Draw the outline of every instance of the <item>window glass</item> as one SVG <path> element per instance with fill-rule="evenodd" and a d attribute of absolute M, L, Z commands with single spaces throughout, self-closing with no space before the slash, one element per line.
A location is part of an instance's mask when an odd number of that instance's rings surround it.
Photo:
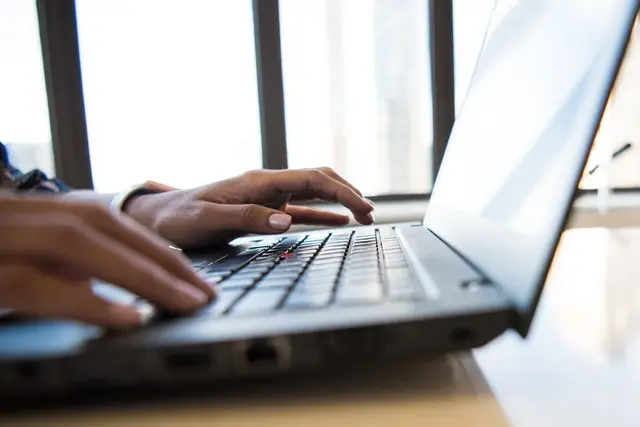
<path fill-rule="evenodd" d="M 197 186 L 251 169 L 262 167 L 258 109 L 252 8 L 250 0 L 233 1 L 223 0 L 76 0 L 77 18 L 89 142 L 95 189 L 102 191 L 117 191 L 127 186 L 149 179 L 180 187 Z"/>
<path fill-rule="evenodd" d="M 54 170 L 46 92 L 43 70 L 41 49 L 35 1 L 17 0 L 0 0 L 0 76 L 0 141 L 7 146 L 12 162 L 17 167 L 25 171 L 38 168 L 49 174 L 53 174 Z"/>
<path fill-rule="evenodd" d="M 331 166 L 369 195 L 397 193 L 425 193 L 431 188 L 431 153 L 432 137 L 427 0 L 368 0 L 364 1 L 320 0 L 280 0 L 280 11 L 288 154 L 290 167 Z"/>
<path fill-rule="evenodd" d="M 610 98 L 587 166 L 580 187 L 587 189 L 598 188 L 607 179 L 611 187 L 623 188 L 640 187 L 640 119 L 640 54 L 640 34 L 638 22 L 636 24 L 623 63 Z M 607 165 L 605 155 L 611 155 L 628 144 L 632 145 L 609 163 L 609 167 L 598 168 L 594 172 L 590 173 L 596 165 Z"/>

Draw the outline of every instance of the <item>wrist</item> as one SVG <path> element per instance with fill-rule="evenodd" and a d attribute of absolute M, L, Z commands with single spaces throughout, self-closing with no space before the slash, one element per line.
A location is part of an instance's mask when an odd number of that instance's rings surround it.
<path fill-rule="evenodd" d="M 149 198 L 155 194 L 146 193 L 148 194 L 139 194 L 133 195 L 122 205 L 121 211 L 129 216 L 136 218 L 144 215 L 145 210 L 144 206 L 148 204 Z"/>
<path fill-rule="evenodd" d="M 154 213 L 159 207 L 154 201 L 160 193 L 164 193 L 173 189 L 172 187 L 165 186 L 152 181 L 148 181 L 143 184 L 136 186 L 125 192 L 118 194 L 112 201 L 111 206 L 114 211 L 126 214 L 141 223 L 151 228 L 154 220 Z"/>

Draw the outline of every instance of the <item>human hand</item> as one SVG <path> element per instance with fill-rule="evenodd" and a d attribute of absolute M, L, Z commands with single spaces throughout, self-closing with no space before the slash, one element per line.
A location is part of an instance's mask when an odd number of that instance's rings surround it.
<path fill-rule="evenodd" d="M 205 304 L 215 296 L 215 290 L 196 275 L 186 259 L 179 253 L 168 248 L 168 243 L 125 215 L 115 215 L 99 204 L 66 200 L 56 196 L 47 197 L 6 195 L 0 194 L 0 308 L 8 308 L 20 315 L 68 319 L 114 328 L 138 325 L 145 319 L 134 308 L 110 302 L 94 294 L 91 285 L 91 279 L 98 279 L 126 289 L 169 311 L 188 312 Z"/>
<path fill-rule="evenodd" d="M 304 206 L 296 206 L 290 203 L 320 199 L 339 203 L 351 210 L 358 222 L 367 225 L 373 223 L 372 207 L 357 189 L 329 168 L 299 170 L 258 170 L 249 172 L 233 178 L 190 190 L 178 190 L 136 197 L 127 205 L 126 212 L 137 220 L 176 245 L 184 248 L 213 243 L 236 233 L 250 233 L 275 234 L 287 231 L 293 223 L 315 224 L 330 226 L 346 225 L 349 220 L 348 216 Z"/>

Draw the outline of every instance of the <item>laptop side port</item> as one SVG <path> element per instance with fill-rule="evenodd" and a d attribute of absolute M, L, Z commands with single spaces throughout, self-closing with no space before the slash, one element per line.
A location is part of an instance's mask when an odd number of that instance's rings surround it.
<path fill-rule="evenodd" d="M 290 348 L 288 340 L 284 337 L 269 337 L 250 340 L 239 341 L 234 344 L 233 361 L 235 368 L 241 373 L 261 373 L 276 372 L 286 370 L 290 367 L 291 361 Z"/>

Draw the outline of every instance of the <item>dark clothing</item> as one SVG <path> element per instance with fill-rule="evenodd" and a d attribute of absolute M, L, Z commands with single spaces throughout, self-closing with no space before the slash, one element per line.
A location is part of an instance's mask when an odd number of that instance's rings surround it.
<path fill-rule="evenodd" d="M 9 188 L 17 192 L 63 192 L 70 191 L 70 188 L 59 179 L 47 177 L 41 170 L 37 169 L 24 173 L 12 165 L 9 158 L 8 152 L 5 146 L 0 141 L 0 188 Z"/>

